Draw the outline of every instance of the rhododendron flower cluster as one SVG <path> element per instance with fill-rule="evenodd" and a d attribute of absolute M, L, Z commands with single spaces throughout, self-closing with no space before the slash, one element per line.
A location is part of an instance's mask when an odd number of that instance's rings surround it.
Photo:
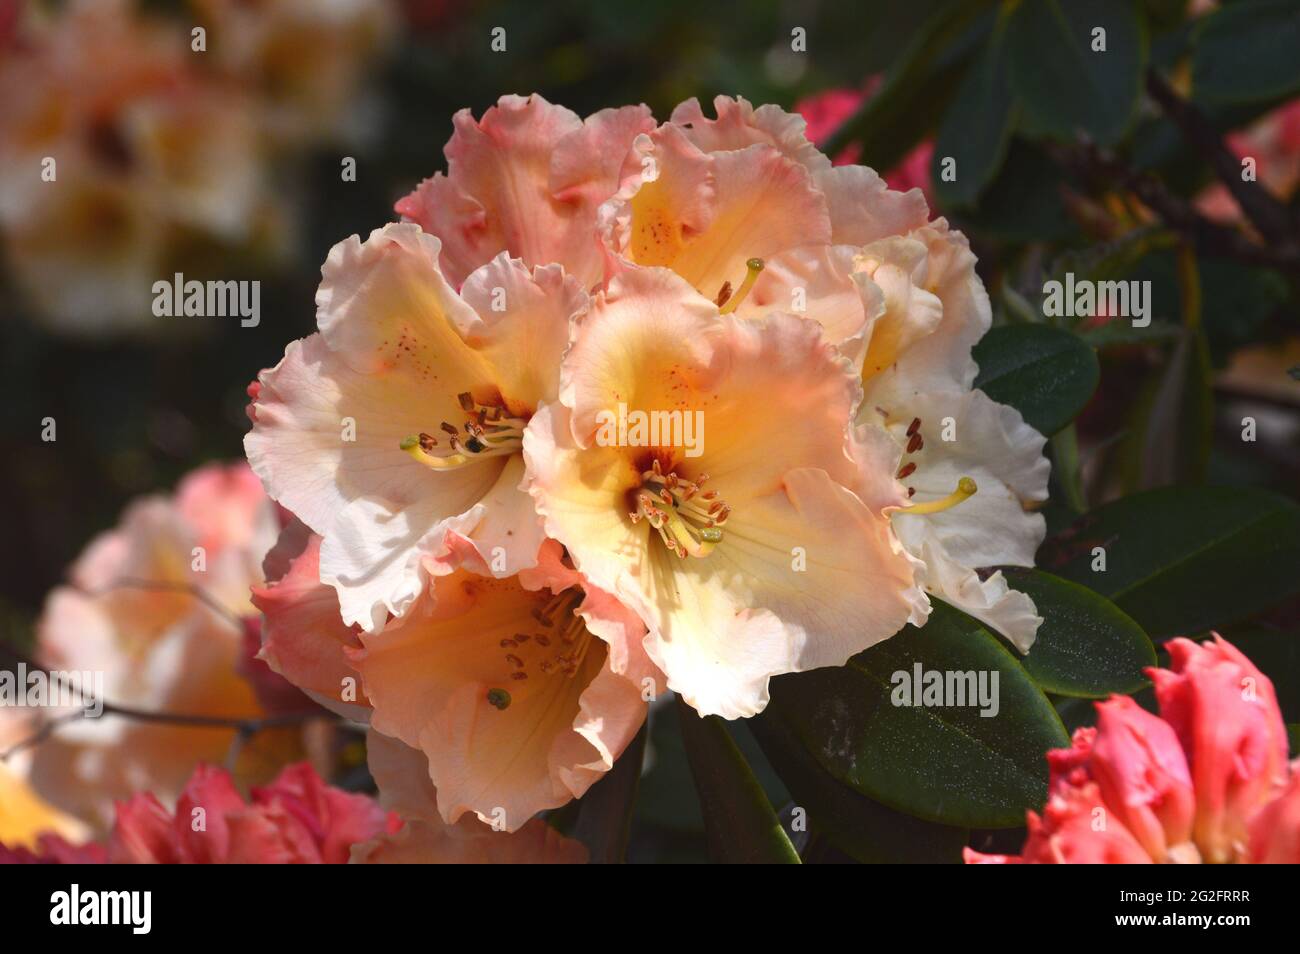
<path fill-rule="evenodd" d="M 535 812 L 581 796 L 615 761 L 643 723 L 648 702 L 668 687 L 701 713 L 744 718 L 765 708 L 771 676 L 832 665 L 928 617 L 931 593 L 974 614 L 1027 651 L 1041 622 L 1030 599 L 978 567 L 1031 564 L 1045 524 L 1032 508 L 1046 497 L 1044 437 L 976 389 L 971 347 L 990 326 L 990 306 L 965 237 L 930 215 L 921 190 L 894 191 L 868 167 L 832 164 L 808 139 L 800 116 L 719 96 L 710 115 L 692 99 L 659 124 L 644 105 L 603 110 L 585 119 L 536 95 L 504 97 L 480 118 L 458 112 L 441 171 L 396 204 L 403 220 L 342 241 L 328 254 L 316 299 L 318 333 L 289 345 L 282 361 L 250 386 L 248 459 L 270 496 L 295 516 L 277 549 L 286 560 L 253 597 L 265 616 L 262 659 L 321 703 L 369 723 L 373 737 L 406 747 L 401 760 L 449 827 L 469 813 L 492 827 L 523 834 Z M 668 427 L 652 441 L 601 426 L 621 411 L 703 424 L 691 453 Z M 430 818 L 411 811 L 405 840 L 417 840 Z"/>
<path fill-rule="evenodd" d="M 1171 669 L 1150 668 L 1161 715 L 1142 710 L 1130 697 L 1116 696 L 1097 704 L 1098 726 L 1077 729 L 1071 748 L 1049 752 L 1049 796 L 1042 813 L 1028 812 L 1028 836 L 1020 856 L 986 855 L 966 849 L 968 863 L 1300 863 L 1300 763 L 1287 764 L 1288 740 L 1272 684 L 1240 651 L 1218 636 L 1200 645 L 1182 638 L 1168 642 Z"/>
<path fill-rule="evenodd" d="M 37 623 L 36 662 L 52 671 L 102 674 L 101 701 L 136 710 L 233 719 L 256 717 L 268 710 L 259 700 L 258 687 L 279 684 L 279 699 L 293 691 L 298 711 L 313 708 L 309 701 L 251 657 L 244 645 L 248 630 L 260 631 L 260 618 L 251 601 L 251 587 L 264 578 L 263 559 L 276 541 L 282 517 L 245 464 L 207 465 L 184 478 L 174 496 L 152 495 L 130 504 L 119 526 L 95 538 L 71 568 L 67 584 L 53 590 Z M 67 720 L 68 711 L 42 710 L 41 718 L 58 724 L 58 731 L 8 765 L 44 800 L 98 828 L 111 823 L 114 801 L 146 789 L 169 801 L 177 796 L 198 761 L 224 761 L 236 736 L 235 729 L 146 722 L 111 715 Z M 244 745 L 234 766 L 241 781 L 264 781 L 291 758 L 302 756 L 301 732 L 295 727 L 260 732 Z M 40 728 L 34 720 L 8 720 L 6 749 Z M 37 710 L 5 711 L 34 715 Z"/>
<path fill-rule="evenodd" d="M 192 0 L 192 15 L 170 20 L 137 0 L 71 0 L 52 13 L 35 3 L 18 5 L 11 46 L 0 66 L 4 107 L 0 119 L 0 239 L 7 262 L 40 318 L 59 332 L 87 335 L 160 328 L 152 307 L 154 281 L 189 266 L 204 267 L 197 249 L 236 249 L 282 260 L 295 236 L 287 194 L 268 172 L 273 165 L 325 140 L 356 139 L 357 118 L 348 107 L 361 83 L 361 75 L 391 37 L 394 16 L 387 0 L 289 0 L 252 4 L 229 0 Z M 190 33 L 194 20 L 203 23 L 201 40 Z"/>

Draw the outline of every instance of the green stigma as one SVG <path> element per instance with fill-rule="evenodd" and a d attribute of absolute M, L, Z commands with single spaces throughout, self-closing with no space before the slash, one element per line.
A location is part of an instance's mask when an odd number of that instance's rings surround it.
<path fill-rule="evenodd" d="M 511 695 L 507 690 L 500 688 L 492 688 L 488 690 L 486 698 L 488 703 L 498 709 L 503 711 L 508 708 L 511 703 Z"/>

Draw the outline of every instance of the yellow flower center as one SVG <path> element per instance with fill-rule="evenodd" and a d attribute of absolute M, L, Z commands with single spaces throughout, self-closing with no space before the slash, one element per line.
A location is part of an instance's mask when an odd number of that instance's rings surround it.
<path fill-rule="evenodd" d="M 501 404 L 480 404 L 468 391 L 457 395 L 460 405 L 467 415 L 460 428 L 446 420 L 440 424 L 442 439 L 425 432 L 404 438 L 398 446 L 421 464 L 439 470 L 452 469 L 490 457 L 514 454 L 522 449 L 523 432 L 527 424 L 527 419 L 507 415 Z"/>
<path fill-rule="evenodd" d="M 681 477 L 674 471 L 664 474 L 659 461 L 655 458 L 651 469 L 643 472 L 641 485 L 635 493 L 636 509 L 628 513 L 634 524 L 644 519 L 657 531 L 667 548 L 681 558 L 707 556 L 723 538 L 723 526 L 732 511 L 716 491 L 702 489 L 709 476 L 703 473 L 693 481 Z"/>

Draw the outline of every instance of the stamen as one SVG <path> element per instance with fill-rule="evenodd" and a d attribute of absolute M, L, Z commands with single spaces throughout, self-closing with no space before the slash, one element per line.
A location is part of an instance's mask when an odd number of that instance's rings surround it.
<path fill-rule="evenodd" d="M 469 415 L 460 428 L 448 421 L 440 422 L 439 429 L 446 434 L 447 453 L 440 452 L 440 441 L 426 432 L 404 438 L 398 446 L 417 462 L 436 470 L 445 470 L 459 467 L 483 458 L 517 453 L 521 448 L 523 431 L 527 424 L 526 419 L 506 416 L 502 407 L 476 404 L 469 391 L 457 395 L 459 406 Z M 461 438 L 462 429 L 466 436 Z"/>
<path fill-rule="evenodd" d="M 747 296 L 765 266 L 764 261 L 759 258 L 751 258 L 746 263 L 747 273 L 739 289 L 720 306 L 720 313 L 727 314 L 734 312 Z"/>
<path fill-rule="evenodd" d="M 977 485 L 972 478 L 965 476 L 958 481 L 957 488 L 949 495 L 938 500 L 918 504 L 914 504 L 902 509 L 901 513 L 920 515 L 938 513 L 949 509 L 959 504 L 977 492 Z"/>
<path fill-rule="evenodd" d="M 680 558 L 707 556 L 723 538 L 722 528 L 731 510 L 715 491 L 700 492 L 700 486 L 709 476 L 703 473 L 695 482 L 682 477 L 674 472 L 665 475 L 656 459 L 651 468 L 642 474 L 642 487 L 636 496 L 637 508 L 628 514 L 634 525 L 644 519 L 657 531 L 666 548 Z"/>

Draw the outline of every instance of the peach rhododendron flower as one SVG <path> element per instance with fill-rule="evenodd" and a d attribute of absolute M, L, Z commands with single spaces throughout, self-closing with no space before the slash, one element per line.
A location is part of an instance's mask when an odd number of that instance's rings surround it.
<path fill-rule="evenodd" d="M 1028 595 L 1009 589 L 1000 571 L 982 579 L 976 568 L 1001 565 L 1031 566 L 1046 530 L 1044 518 L 1029 509 L 1046 499 L 1050 465 L 1043 453 L 1046 439 L 1025 423 L 1018 410 L 996 403 L 972 386 L 978 371 L 970 350 L 991 324 L 990 306 L 966 239 L 940 219 L 915 231 L 864 246 L 854 264 L 881 289 L 886 307 L 874 324 L 863 366 L 864 396 L 858 421 L 885 428 L 896 443 L 897 476 L 914 508 L 895 512 L 893 524 L 908 553 L 920 561 L 918 576 L 927 591 L 960 608 L 1009 638 L 1023 653 L 1029 650 L 1041 621 Z"/>
<path fill-rule="evenodd" d="M 531 267 L 559 264 L 587 289 L 601 277 L 601 257 L 594 236 L 598 205 L 614 194 L 621 182 L 633 137 L 654 128 L 654 121 L 645 105 L 602 110 L 585 120 L 536 94 L 528 97 L 504 96 L 476 122 L 468 109 L 459 111 L 453 119 L 455 130 L 445 149 L 449 172 L 434 175 L 398 203 L 395 210 L 441 240 L 441 270 L 457 288 L 476 269 L 495 259 L 503 250 Z"/>
<path fill-rule="evenodd" d="M 1146 712 L 1125 696 L 1098 703 L 1098 725 L 1076 731 L 1071 749 L 1049 752 L 1049 798 L 1042 815 L 1028 812 L 1028 836 L 1021 856 L 984 855 L 967 849 L 966 860 L 973 863 L 1005 863 L 1300 862 L 1300 764 L 1287 764 L 1287 736 L 1271 682 L 1238 650 L 1218 636 L 1200 645 L 1181 638 L 1167 643 L 1172 669 L 1151 668 L 1161 716 Z"/>
<path fill-rule="evenodd" d="M 174 497 L 154 496 L 133 503 L 119 526 L 95 539 L 71 570 L 69 584 L 53 590 L 38 624 L 37 661 L 53 670 L 102 672 L 105 701 L 139 709 L 238 718 L 254 717 L 261 712 L 250 686 L 237 672 L 243 630 L 239 619 L 255 613 L 249 599 L 250 584 L 261 578 L 260 561 L 275 539 L 279 518 L 252 473 L 244 464 L 230 466 L 210 465 L 183 479 Z M 112 800 L 146 788 L 173 799 L 198 761 L 225 759 L 234 731 L 144 723 L 106 715 L 70 722 L 34 750 L 30 776 L 38 791 L 53 803 L 86 819 L 107 821 Z M 240 770 L 266 776 L 298 746 L 288 729 L 258 734 L 242 752 Z"/>
<path fill-rule="evenodd" d="M 331 250 L 317 296 L 319 333 L 289 346 L 279 366 L 262 374 L 251 411 L 255 423 L 245 442 L 249 460 L 271 495 L 321 536 L 320 578 L 337 589 L 344 621 L 376 632 L 391 615 L 403 615 L 434 575 L 449 572 L 448 553 L 458 540 L 473 546 L 482 571 L 504 576 L 533 565 L 543 536 L 528 496 L 518 488 L 523 477 L 522 432 L 533 412 L 557 392 L 559 359 L 568 341 L 570 316 L 586 307 L 587 293 L 556 264 L 531 269 L 502 253 L 471 274 L 457 293 L 438 268 L 440 241 L 410 224 L 390 224 L 361 243 L 355 236 Z"/>
<path fill-rule="evenodd" d="M 163 864 L 346 864 L 352 846 L 398 828 L 400 822 L 368 796 L 349 793 L 325 784 L 307 763 L 286 767 L 270 785 L 253 788 L 248 802 L 240 795 L 229 772 L 199 764 L 177 802 L 175 812 L 170 812 L 150 793 L 140 793 L 118 804 L 116 821 L 107 845 L 110 863 Z"/>
<path fill-rule="evenodd" d="M 315 579 L 320 538 L 305 539 L 282 578 L 256 590 L 254 600 L 265 613 L 263 659 L 323 704 L 357 719 L 423 753 L 420 767 L 437 789 L 441 816 L 454 825 L 466 811 L 513 832 L 539 811 L 559 806 L 578 796 L 609 770 L 643 723 L 649 700 L 662 686 L 642 647 L 645 625 L 613 597 L 592 587 L 562 560 L 561 547 L 551 540 L 541 549 L 539 566 L 502 580 L 461 567 L 435 580 L 430 596 L 376 634 L 360 633 L 340 622 L 335 591 Z M 472 565 L 473 551 L 461 545 L 459 555 Z M 348 694 L 360 674 L 364 694 Z"/>
<path fill-rule="evenodd" d="M 989 303 L 967 242 L 942 219 L 929 223 L 921 194 L 888 192 L 872 170 L 856 166 L 833 167 L 805 140 L 802 121 L 768 105 L 755 110 L 744 101 L 718 97 L 716 119 L 707 119 L 693 100 L 676 109 L 671 123 L 637 143 L 651 170 L 639 184 L 633 179 L 603 211 L 614 248 L 638 262 L 668 265 L 741 317 L 791 309 L 821 324 L 828 339 L 861 368 L 865 387 L 858 422 L 886 429 L 897 445 L 890 470 L 900 481 L 877 504 L 898 509 L 893 521 L 926 589 L 980 618 L 1027 652 L 1041 622 L 1029 597 L 1008 588 L 1000 572 L 981 581 L 976 568 L 1002 564 L 1031 566 L 1046 523 L 1025 508 L 1046 499 L 1049 465 L 1042 452 L 1045 442 L 1015 411 L 971 390 L 977 370 L 970 349 L 991 323 Z M 739 271 L 745 255 L 752 255 L 738 288 L 722 274 Z"/>
<path fill-rule="evenodd" d="M 703 713 L 749 716 L 764 708 L 770 675 L 842 663 L 852 654 L 896 632 L 914 612 L 924 613 L 924 596 L 913 586 L 912 569 L 879 509 L 891 497 L 892 472 L 877 465 L 880 445 L 862 441 L 848 424 L 861 392 L 853 368 L 822 338 L 818 324 L 778 313 L 748 320 L 725 314 L 667 268 L 629 268 L 596 297 L 562 366 L 561 400 L 536 414 L 523 436 L 531 489 L 550 535 L 564 543 L 582 574 L 635 609 L 651 628 L 646 648 L 673 688 Z M 688 457 L 680 445 L 614 446 L 600 439 L 600 416 L 621 404 L 648 413 L 703 413 L 702 454 Z"/>
<path fill-rule="evenodd" d="M 589 859 L 584 845 L 564 836 L 544 820 L 535 817 L 514 832 L 497 831 L 468 816 L 453 824 L 446 824 L 438 810 L 438 796 L 421 753 L 396 740 L 372 731 L 366 740 L 369 768 L 380 790 L 380 802 L 399 816 L 403 825 L 396 831 L 390 830 L 352 848 L 352 862 L 368 864 L 582 864 Z"/>

